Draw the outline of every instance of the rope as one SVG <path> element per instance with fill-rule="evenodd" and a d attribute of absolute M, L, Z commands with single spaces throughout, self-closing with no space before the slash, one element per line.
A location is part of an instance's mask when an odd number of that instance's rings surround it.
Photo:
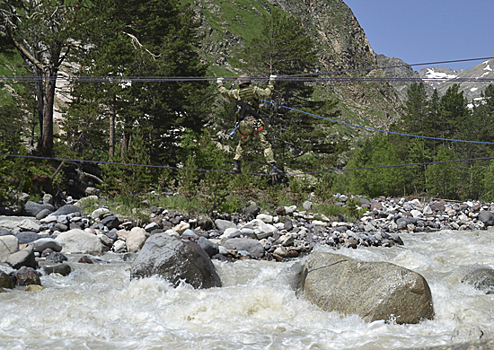
<path fill-rule="evenodd" d="M 283 81 L 316 82 L 323 82 L 332 81 L 336 82 L 359 81 L 375 81 L 382 82 L 386 81 L 419 82 L 423 81 L 436 82 L 452 81 L 459 82 L 470 82 L 489 83 L 494 82 L 494 78 L 408 78 L 404 77 L 400 78 L 386 77 L 319 77 L 324 75 L 376 70 L 425 65 L 435 65 L 440 64 L 482 60 L 494 60 L 494 57 L 485 57 L 481 58 L 473 58 L 432 62 L 374 67 L 352 69 L 323 72 L 316 72 L 292 75 L 281 76 L 277 76 L 276 80 Z M 25 83 L 32 83 L 57 80 L 70 82 L 85 83 L 117 83 L 140 82 L 190 82 L 215 81 L 217 77 L 175 77 L 153 76 L 133 76 L 127 77 L 105 76 L 80 76 L 62 75 L 45 77 L 45 76 L 5 76 L 0 76 L 0 82 Z M 265 81 L 269 80 L 269 77 L 250 77 L 251 80 Z M 225 81 L 234 81 L 238 78 L 230 77 L 224 77 Z"/>
<path fill-rule="evenodd" d="M 4 154 L 0 154 L 0 157 L 8 157 L 32 159 L 61 161 L 86 163 L 101 164 L 142 167 L 164 169 L 200 172 L 207 172 L 228 174 L 237 175 L 268 176 L 272 176 L 272 174 L 263 173 L 247 172 L 238 173 L 233 171 L 208 169 L 175 167 L 171 166 L 139 164 L 137 163 L 113 162 L 94 160 L 87 160 L 63 158 L 47 157 L 20 155 Z M 368 167 L 341 169 L 324 170 L 309 172 L 303 172 L 284 174 L 284 176 L 299 176 L 342 172 L 351 171 L 374 170 L 379 169 L 394 168 L 416 166 L 440 164 L 452 163 L 469 162 L 494 160 L 494 157 L 487 157 L 483 158 L 475 158 L 455 160 L 436 161 L 417 163 L 413 163 L 394 165 Z"/>
<path fill-rule="evenodd" d="M 394 132 L 385 130 L 368 127 L 349 123 L 325 117 L 300 110 L 286 106 L 280 105 L 274 102 L 260 99 L 261 101 L 275 105 L 283 108 L 301 113 L 340 124 L 356 128 L 366 129 L 366 130 L 379 132 L 403 136 L 435 140 L 453 142 L 468 143 L 479 144 L 494 145 L 494 142 L 489 142 L 475 141 L 452 139 L 432 137 L 410 134 Z"/>

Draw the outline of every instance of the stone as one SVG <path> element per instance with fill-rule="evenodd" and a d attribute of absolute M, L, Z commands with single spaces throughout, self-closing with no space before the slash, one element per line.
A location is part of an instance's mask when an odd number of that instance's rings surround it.
<path fill-rule="evenodd" d="M 147 238 L 146 232 L 143 228 L 137 227 L 133 227 L 135 228 L 132 228 L 127 237 L 126 241 L 127 251 L 133 253 L 140 251 L 141 249 L 144 245 Z"/>
<path fill-rule="evenodd" d="M 40 226 L 38 222 L 30 218 L 24 217 L 9 217 L 5 219 L 0 219 L 0 227 L 11 231 L 16 233 L 24 231 L 39 232 L 40 230 Z"/>
<path fill-rule="evenodd" d="M 261 239 L 266 238 L 273 235 L 278 230 L 273 225 L 267 224 L 261 220 L 257 219 L 255 219 L 247 223 L 241 227 L 242 231 L 244 229 L 252 229 L 257 239 Z"/>
<path fill-rule="evenodd" d="M 261 214 L 257 215 L 256 219 L 258 219 L 264 222 L 269 224 L 273 223 L 273 216 L 271 215 L 264 214 Z"/>
<path fill-rule="evenodd" d="M 99 255 L 103 253 L 103 245 L 100 239 L 94 234 L 78 229 L 73 229 L 59 234 L 56 239 L 62 244 L 62 253 L 69 253 L 73 254 L 75 253 L 95 255 Z"/>
<path fill-rule="evenodd" d="M 370 262 L 358 261 L 342 255 L 321 252 L 310 255 L 303 268 L 301 285 L 307 299 L 326 311 L 335 311 L 345 314 L 357 314 L 369 323 L 378 320 L 388 321 L 395 319 L 398 324 L 415 324 L 424 319 L 433 319 L 434 315 L 431 292 L 428 284 L 424 277 L 414 271 L 386 262 Z"/>
<path fill-rule="evenodd" d="M 21 286 L 25 286 L 33 284 L 37 285 L 41 285 L 40 277 L 39 276 L 36 272 L 34 268 L 30 267 L 21 267 L 15 274 L 16 280 L 16 284 Z"/>
<path fill-rule="evenodd" d="M 99 223 L 107 227 L 111 230 L 111 229 L 118 228 L 121 222 L 115 215 L 110 215 L 108 216 L 103 218 Z"/>
<path fill-rule="evenodd" d="M 472 285 L 475 289 L 480 290 L 488 294 L 494 294 L 494 269 L 488 268 L 479 268 L 466 274 L 460 282 Z"/>
<path fill-rule="evenodd" d="M 257 240 L 248 238 L 232 238 L 225 241 L 223 245 L 226 249 L 232 251 L 232 250 L 239 251 L 245 251 L 249 252 L 249 253 L 252 258 L 261 258 L 265 255 L 265 250 L 261 243 Z"/>
<path fill-rule="evenodd" d="M 219 253 L 219 245 L 206 238 L 201 236 L 197 241 L 197 244 L 207 253 L 209 257 L 211 257 Z"/>
<path fill-rule="evenodd" d="M 481 210 L 478 216 L 478 220 L 482 222 L 486 226 L 494 226 L 494 213 L 487 211 Z"/>
<path fill-rule="evenodd" d="M 52 212 L 55 210 L 52 204 L 40 204 L 35 202 L 29 201 L 27 201 L 23 209 L 23 210 L 26 216 L 36 217 L 39 212 L 46 209 Z"/>
<path fill-rule="evenodd" d="M 101 219 L 106 215 L 111 214 L 111 211 L 107 208 L 102 207 L 95 210 L 91 213 L 91 217 L 94 219 Z"/>
<path fill-rule="evenodd" d="M 215 222 L 215 224 L 218 229 L 218 230 L 223 231 L 227 229 L 228 228 L 236 228 L 237 226 L 236 224 L 230 221 L 221 219 L 216 219 Z"/>
<path fill-rule="evenodd" d="M 37 291 L 35 292 L 40 292 L 45 288 L 40 285 L 35 284 L 31 284 L 26 286 L 25 291 L 30 292 Z"/>
<path fill-rule="evenodd" d="M 209 256 L 197 243 L 170 236 L 163 233 L 158 233 L 149 237 L 143 247 L 132 266 L 130 275 L 132 279 L 148 277 L 153 275 L 157 275 L 165 279 L 175 286 L 184 281 L 188 284 L 197 289 L 216 287 L 221 287 L 221 280 Z"/>
<path fill-rule="evenodd" d="M 175 231 L 181 235 L 185 230 L 190 229 L 190 224 L 185 222 L 180 222 L 179 224 L 174 226 L 173 229 Z"/>
<path fill-rule="evenodd" d="M 127 252 L 127 246 L 126 242 L 121 240 L 118 240 L 113 243 L 112 250 L 116 253 L 123 253 Z"/>
<path fill-rule="evenodd" d="M 9 274 L 4 271 L 0 270 L 0 288 L 2 288 L 13 289 L 15 286 L 15 282 L 11 277 Z"/>
<path fill-rule="evenodd" d="M 26 267 L 37 268 L 38 266 L 34 253 L 34 250 L 32 246 L 28 246 L 28 247 L 15 253 L 11 255 L 6 259 L 6 263 L 10 265 L 13 269 L 19 269 L 22 267 Z"/>
<path fill-rule="evenodd" d="M 35 216 L 37 220 L 40 220 L 50 215 L 53 211 L 48 209 L 44 209 L 42 210 Z"/>
<path fill-rule="evenodd" d="M 61 207 L 53 213 L 50 215 L 56 216 L 65 215 L 74 214 L 78 216 L 83 216 L 83 213 L 81 208 L 75 205 L 65 205 Z"/>
<path fill-rule="evenodd" d="M 46 256 L 46 261 L 50 261 L 54 263 L 61 263 L 68 260 L 66 256 L 59 252 L 53 252 Z"/>
<path fill-rule="evenodd" d="M 62 245 L 58 240 L 51 238 L 40 238 L 42 239 L 38 239 L 32 243 L 35 252 L 42 252 L 46 249 L 49 248 L 53 250 L 53 251 L 60 252 L 62 249 Z"/>
<path fill-rule="evenodd" d="M 0 262 L 5 262 L 8 257 L 12 254 L 18 251 L 19 251 L 19 244 L 18 240 L 15 236 L 11 235 L 8 235 L 4 236 L 0 236 Z"/>

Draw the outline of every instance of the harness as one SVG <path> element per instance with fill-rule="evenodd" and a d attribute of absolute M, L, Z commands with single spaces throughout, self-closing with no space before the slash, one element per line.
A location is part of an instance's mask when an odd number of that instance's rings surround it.
<path fill-rule="evenodd" d="M 260 122 L 258 125 L 258 121 L 260 121 L 261 117 L 257 111 L 249 104 L 246 102 L 241 100 L 237 100 L 235 106 L 238 114 L 238 118 L 237 123 L 240 123 L 241 121 L 252 122 L 253 120 L 253 134 L 255 135 L 265 128 Z M 248 137 L 251 135 L 246 135 L 242 134 L 239 129 L 239 135 L 242 137 Z M 246 111 L 248 113 L 246 116 Z"/>

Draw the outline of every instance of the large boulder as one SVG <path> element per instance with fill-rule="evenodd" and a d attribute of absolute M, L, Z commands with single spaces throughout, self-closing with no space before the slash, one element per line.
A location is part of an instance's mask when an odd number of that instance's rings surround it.
<path fill-rule="evenodd" d="M 159 275 L 174 285 L 177 286 L 182 280 L 196 288 L 208 288 L 221 286 L 221 280 L 211 260 L 205 251 L 196 243 L 168 235 L 164 233 L 158 233 L 151 236 L 147 239 L 138 256 L 134 262 L 131 269 L 131 279 L 147 277 L 154 275 Z"/>
<path fill-rule="evenodd" d="M 19 242 L 17 238 L 15 236 L 11 235 L 8 235 L 4 236 L 0 236 L 0 263 L 5 262 L 8 257 L 12 254 L 18 251 L 19 251 Z"/>
<path fill-rule="evenodd" d="M 368 262 L 358 261 L 342 255 L 320 252 L 309 256 L 303 268 L 302 275 L 302 287 L 308 300 L 327 311 L 335 311 L 345 314 L 357 314 L 367 321 L 395 319 L 398 324 L 414 324 L 423 319 L 432 319 L 434 315 L 431 292 L 427 282 L 423 276 L 411 270 L 386 262 Z"/>
<path fill-rule="evenodd" d="M 97 235 L 78 229 L 75 229 L 60 233 L 57 238 L 63 247 L 61 253 L 77 253 L 95 255 L 99 255 L 103 253 L 104 246 L 100 239 Z"/>

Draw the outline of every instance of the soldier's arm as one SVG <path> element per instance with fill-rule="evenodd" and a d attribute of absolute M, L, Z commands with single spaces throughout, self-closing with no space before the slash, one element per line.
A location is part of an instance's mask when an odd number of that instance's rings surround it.
<path fill-rule="evenodd" d="M 263 89 L 256 86 L 255 88 L 254 86 L 254 94 L 255 94 L 257 98 L 266 98 L 270 97 L 274 90 L 274 85 L 272 81 L 269 81 L 267 88 Z"/>
<path fill-rule="evenodd" d="M 225 97 L 231 100 L 236 100 L 239 98 L 238 95 L 238 90 L 235 89 L 231 90 L 228 89 L 224 87 L 222 80 L 218 80 L 217 84 L 219 89 L 220 94 Z"/>

